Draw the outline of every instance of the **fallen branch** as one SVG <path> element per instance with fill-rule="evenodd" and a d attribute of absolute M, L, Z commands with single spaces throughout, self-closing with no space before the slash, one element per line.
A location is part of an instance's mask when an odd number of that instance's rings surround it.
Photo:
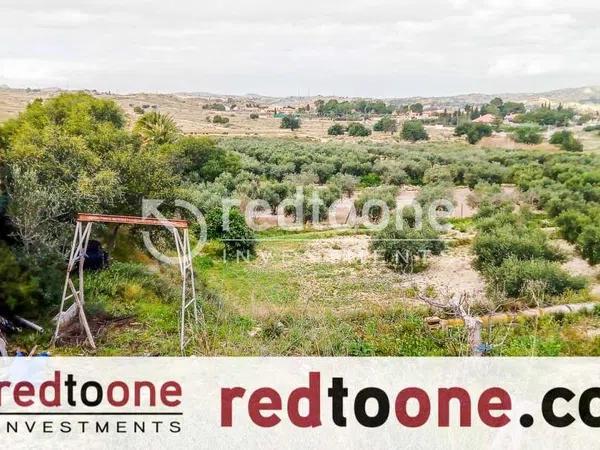
<path fill-rule="evenodd" d="M 484 324 L 499 324 L 513 321 L 517 318 L 528 318 L 539 317 L 544 315 L 567 314 L 582 312 L 590 312 L 600 305 L 598 302 L 592 302 L 588 303 L 565 304 L 539 308 L 535 308 L 527 309 L 513 313 L 511 312 L 497 313 L 476 317 Z M 464 326 L 465 322 L 460 318 L 447 319 L 431 318 L 427 318 L 427 323 L 431 325 L 438 325 L 444 327 L 457 327 Z"/>
<path fill-rule="evenodd" d="M 442 303 L 422 295 L 419 295 L 419 298 L 426 303 L 436 308 L 446 311 L 459 318 L 458 320 L 467 328 L 467 340 L 470 352 L 472 356 L 483 356 L 483 351 L 481 334 L 483 323 L 481 319 L 470 314 L 470 306 L 468 300 L 468 295 L 465 293 L 452 295 L 447 303 Z M 427 318 L 426 321 L 431 324 L 432 318 Z"/>

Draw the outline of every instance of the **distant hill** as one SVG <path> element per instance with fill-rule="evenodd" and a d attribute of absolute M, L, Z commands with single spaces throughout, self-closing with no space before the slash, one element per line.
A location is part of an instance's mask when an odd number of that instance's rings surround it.
<path fill-rule="evenodd" d="M 538 93 L 511 93 L 489 94 L 474 93 L 443 97 L 415 97 L 397 98 L 389 99 L 390 102 L 398 105 L 415 103 L 419 102 L 428 105 L 439 105 L 453 107 L 460 106 L 466 104 L 479 104 L 486 103 L 495 97 L 499 97 L 505 100 L 523 102 L 527 104 L 536 104 L 549 101 L 553 103 L 574 103 L 596 105 L 600 105 L 600 86 L 588 86 L 590 87 L 570 88 L 561 89 Z"/>
<path fill-rule="evenodd" d="M 467 104 L 481 104 L 486 103 L 498 96 L 504 100 L 523 102 L 530 105 L 535 105 L 544 102 L 589 105 L 600 105 L 600 86 L 583 87 L 559 89 L 540 93 L 499 93 L 495 94 L 473 93 L 450 96 L 435 96 L 431 97 L 421 96 L 381 99 L 396 105 L 405 105 L 419 102 L 432 107 L 461 107 Z M 266 96 L 258 94 L 247 94 L 243 96 L 235 95 L 218 94 L 203 92 L 192 92 L 188 93 L 180 93 L 180 95 L 202 98 L 242 99 L 246 98 L 261 103 L 275 105 L 300 104 L 311 103 L 318 99 L 327 100 L 333 98 L 340 100 L 348 100 L 352 97 L 324 96 L 294 96 L 280 97 Z"/>
<path fill-rule="evenodd" d="M 195 104 L 196 106 L 217 101 L 222 101 L 232 104 L 243 105 L 249 103 L 271 106 L 271 107 L 300 106 L 311 104 L 320 99 L 327 101 L 333 98 L 340 100 L 351 100 L 351 97 L 328 96 L 296 96 L 278 97 L 255 94 L 237 95 L 217 94 L 204 91 L 168 93 L 163 94 L 142 92 L 127 94 L 101 92 L 91 89 L 87 91 L 94 95 L 117 100 L 123 107 L 128 108 L 135 104 L 159 105 L 173 112 L 185 112 Z M 546 102 L 554 104 L 562 103 L 566 106 L 573 106 L 600 111 L 600 86 L 587 86 L 589 87 L 568 88 L 538 93 L 506 93 L 490 94 L 474 93 L 451 96 L 429 97 L 419 96 L 399 98 L 390 98 L 380 99 L 398 106 L 421 102 L 427 109 L 462 108 L 465 104 L 478 105 L 488 102 L 495 97 L 500 97 L 504 100 L 523 102 L 531 107 Z M 58 88 L 30 89 L 15 89 L 0 85 L 0 121 L 18 114 L 29 102 L 38 97 L 47 98 L 64 91 Z M 364 97 L 368 100 L 375 99 Z"/>

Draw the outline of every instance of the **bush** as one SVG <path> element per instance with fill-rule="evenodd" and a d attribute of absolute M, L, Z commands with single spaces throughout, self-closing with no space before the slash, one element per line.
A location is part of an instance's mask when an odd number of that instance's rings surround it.
<path fill-rule="evenodd" d="M 415 199 L 425 210 L 434 202 L 445 200 L 453 204 L 454 204 L 453 191 L 453 186 L 449 183 L 443 181 L 439 183 L 431 183 L 423 186 L 417 195 Z"/>
<path fill-rule="evenodd" d="M 218 115 L 215 115 L 212 120 L 213 123 L 216 124 L 225 124 L 229 123 L 229 118 Z"/>
<path fill-rule="evenodd" d="M 423 177 L 423 181 L 425 185 L 431 184 L 442 183 L 447 183 L 452 184 L 454 177 L 451 166 L 443 165 L 437 165 L 437 164 L 426 170 Z"/>
<path fill-rule="evenodd" d="M 380 201 L 385 203 L 390 211 L 395 207 L 397 187 L 393 186 L 379 186 L 377 187 L 369 187 L 362 190 L 354 203 L 357 215 L 363 214 L 363 209 L 366 203 L 370 201 Z M 383 211 L 381 207 L 373 205 L 369 210 L 368 213 L 370 220 L 375 222 L 380 220 L 382 217 Z"/>
<path fill-rule="evenodd" d="M 600 263 L 600 227 L 596 225 L 589 225 L 584 227 L 578 239 L 578 245 L 582 255 L 590 264 L 594 265 Z"/>
<path fill-rule="evenodd" d="M 291 115 L 287 115 L 282 118 L 280 128 L 285 129 L 289 129 L 293 131 L 300 128 L 301 125 L 300 120 L 298 117 Z"/>
<path fill-rule="evenodd" d="M 349 136 L 364 137 L 368 136 L 371 134 L 371 130 L 366 127 L 362 124 L 358 122 L 353 122 L 348 125 L 347 130 Z"/>
<path fill-rule="evenodd" d="M 421 140 L 428 140 L 429 137 L 423 125 L 422 121 L 418 120 L 410 120 L 404 122 L 402 126 L 402 130 L 401 134 L 403 139 L 408 141 L 415 142 Z"/>
<path fill-rule="evenodd" d="M 38 287 L 37 281 L 28 274 L 26 270 L 17 260 L 15 256 L 7 245 L 0 241 L 0 280 L 0 306 L 21 314 L 30 309 L 34 309 L 37 303 Z"/>
<path fill-rule="evenodd" d="M 134 113 L 139 114 L 137 115 L 142 115 L 146 112 L 145 111 L 142 107 L 138 106 L 135 106 L 133 109 Z"/>
<path fill-rule="evenodd" d="M 365 175 L 360 178 L 360 185 L 364 187 L 370 187 L 377 186 L 381 185 L 381 179 L 379 175 L 372 173 L 370 173 Z"/>
<path fill-rule="evenodd" d="M 503 227 L 491 230 L 486 233 L 481 233 L 474 239 L 473 249 L 476 256 L 475 265 L 478 269 L 484 269 L 491 266 L 498 267 L 506 260 L 512 257 L 518 260 L 541 259 L 553 261 L 559 261 L 563 259 L 563 255 L 556 249 L 548 245 L 546 235 L 541 231 L 515 227 L 511 226 L 503 226 Z"/>
<path fill-rule="evenodd" d="M 596 124 L 598 125 L 590 125 L 583 128 L 585 129 L 582 129 L 586 132 L 600 131 L 600 124 Z"/>
<path fill-rule="evenodd" d="M 466 134 L 467 140 L 470 144 L 474 144 L 480 141 L 484 137 L 491 136 L 493 131 L 492 127 L 489 125 L 481 123 L 475 123 L 469 122 L 457 126 L 455 129 L 455 136 L 462 136 Z"/>
<path fill-rule="evenodd" d="M 540 128 L 537 126 L 529 125 L 525 125 L 516 128 L 512 136 L 513 140 L 519 143 L 532 144 L 538 144 L 542 142 L 542 136 L 540 133 Z"/>
<path fill-rule="evenodd" d="M 345 131 L 345 128 L 340 124 L 336 123 L 329 127 L 327 131 L 328 135 L 334 136 L 343 135 Z"/>
<path fill-rule="evenodd" d="M 374 124 L 373 129 L 375 131 L 384 132 L 388 132 L 392 134 L 397 131 L 397 121 L 392 118 L 388 116 L 384 116 L 379 121 Z"/>
<path fill-rule="evenodd" d="M 518 216 L 506 208 L 506 210 L 501 206 L 499 207 L 489 203 L 481 204 L 478 214 L 475 216 L 476 220 L 476 227 L 479 232 L 484 233 L 488 233 L 498 228 L 509 225 L 515 227 L 519 222 Z"/>
<path fill-rule="evenodd" d="M 488 275 L 493 284 L 504 291 L 507 296 L 514 298 L 527 295 L 525 291 L 528 284 L 532 282 L 538 282 L 542 286 L 544 294 L 553 295 L 559 295 L 564 293 L 568 290 L 579 290 L 584 288 L 586 284 L 585 278 L 579 277 L 573 277 L 560 268 L 558 264 L 542 260 L 520 260 L 513 257 L 504 261 L 502 265 L 489 271 Z"/>
<path fill-rule="evenodd" d="M 233 209 L 229 211 L 229 225 L 228 230 L 223 230 L 223 211 L 219 208 L 215 208 L 206 215 L 207 233 L 207 239 L 214 239 L 223 242 L 225 249 L 225 256 L 229 259 L 244 258 L 256 255 L 256 241 L 254 232 L 250 229 L 246 223 L 245 218 L 239 210 Z"/>
<path fill-rule="evenodd" d="M 584 227 L 590 223 L 590 218 L 581 212 L 573 210 L 569 210 L 561 213 L 556 219 L 556 224 L 559 226 L 562 237 L 572 243 L 576 242 Z"/>
<path fill-rule="evenodd" d="M 214 181 L 218 176 L 224 172 L 235 174 L 239 172 L 240 166 L 240 159 L 238 155 L 218 147 L 216 142 L 211 138 L 204 136 L 191 136 L 180 138 L 170 149 L 170 161 L 176 173 L 180 174 L 193 181 Z"/>
<path fill-rule="evenodd" d="M 333 185 L 337 186 L 340 191 L 349 196 L 350 196 L 354 193 L 359 182 L 356 176 L 346 174 L 338 173 L 332 177 L 329 181 Z"/>
<path fill-rule="evenodd" d="M 302 219 L 304 223 L 311 223 L 315 225 L 320 222 L 326 220 L 328 216 L 329 208 L 334 202 L 340 198 L 342 192 L 335 184 L 331 184 L 321 189 L 310 186 L 304 189 L 302 200 Z M 294 206 L 287 205 L 284 211 L 286 215 L 293 215 L 296 221 L 298 218 L 296 214 L 299 212 L 295 209 L 296 200 L 295 195 L 290 199 L 294 200 Z M 317 198 L 314 198 L 314 193 L 317 193 Z"/>
<path fill-rule="evenodd" d="M 563 150 L 571 152 L 579 152 L 583 151 L 583 146 L 581 142 L 577 140 L 572 132 L 567 130 L 558 131 L 553 134 L 550 140 L 550 144 L 559 145 Z"/>
<path fill-rule="evenodd" d="M 526 113 L 517 115 L 514 120 L 515 122 L 522 123 L 536 123 L 543 126 L 551 125 L 558 126 L 567 126 L 569 122 L 574 116 L 574 111 L 571 109 L 563 108 L 560 106 L 556 109 L 552 109 L 548 106 L 542 107 Z"/>
<path fill-rule="evenodd" d="M 206 104 L 202 106 L 202 109 L 207 110 L 222 111 L 226 111 L 226 108 L 224 104 L 220 103 L 214 103 L 210 104 Z"/>
<path fill-rule="evenodd" d="M 250 119 L 255 120 L 259 118 L 259 114 L 257 113 L 252 113 L 249 115 Z"/>
<path fill-rule="evenodd" d="M 392 220 L 388 226 L 374 235 L 370 243 L 371 250 L 379 253 L 390 267 L 394 270 L 405 272 L 413 272 L 421 270 L 425 267 L 427 253 L 438 255 L 445 249 L 445 242 L 439 239 L 439 233 L 434 230 L 430 227 L 424 225 L 420 230 L 410 227 L 405 221 L 400 230 L 397 229 L 396 222 Z"/>

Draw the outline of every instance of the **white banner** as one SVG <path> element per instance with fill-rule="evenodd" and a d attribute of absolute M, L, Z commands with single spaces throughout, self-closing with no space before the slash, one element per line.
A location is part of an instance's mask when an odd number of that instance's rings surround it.
<path fill-rule="evenodd" d="M 475 448 L 600 448 L 600 359 L 590 358 L 285 358 L 47 358 L 8 358 L 0 362 L 0 442 L 4 448 L 148 448 L 245 448 L 420 448 L 424 449 Z"/>

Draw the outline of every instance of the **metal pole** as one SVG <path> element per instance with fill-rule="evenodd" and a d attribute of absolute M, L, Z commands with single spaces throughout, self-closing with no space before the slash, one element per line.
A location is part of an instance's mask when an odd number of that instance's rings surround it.
<path fill-rule="evenodd" d="M 51 342 L 51 345 L 54 345 L 58 337 L 62 315 L 64 310 L 64 306 L 67 294 L 66 295 L 69 284 L 70 273 L 74 264 L 74 257 L 76 252 L 76 248 L 79 246 L 78 237 L 80 236 L 81 224 L 80 222 L 77 222 L 72 243 L 66 275 L 61 302 L 57 319 L 57 323 L 54 335 Z"/>

